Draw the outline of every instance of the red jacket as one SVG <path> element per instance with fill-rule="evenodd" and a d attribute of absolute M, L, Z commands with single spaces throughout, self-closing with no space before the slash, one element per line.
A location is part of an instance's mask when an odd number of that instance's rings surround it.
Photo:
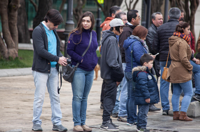
<path fill-rule="evenodd" d="M 195 42 L 194 37 L 192 33 L 191 31 L 189 35 L 191 39 L 191 45 L 190 43 L 191 49 L 195 52 L 193 53 L 197 52 L 195 50 Z"/>
<path fill-rule="evenodd" d="M 112 19 L 115 19 L 112 17 L 107 17 L 105 20 L 100 26 L 102 29 L 102 31 L 107 30 L 111 29 L 110 28 L 110 25 L 109 24 Z"/>

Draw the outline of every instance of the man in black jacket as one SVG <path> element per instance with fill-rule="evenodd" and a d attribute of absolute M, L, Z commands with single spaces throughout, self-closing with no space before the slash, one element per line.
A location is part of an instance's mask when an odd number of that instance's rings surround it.
<path fill-rule="evenodd" d="M 53 131 L 67 131 L 67 128 L 63 127 L 61 123 L 62 113 L 60 107 L 60 101 L 58 91 L 58 76 L 59 64 L 61 65 L 65 65 L 67 64 L 66 59 L 67 58 L 63 57 L 60 51 L 60 42 L 57 34 L 55 29 L 59 27 L 58 26 L 63 20 L 62 16 L 61 15 L 58 11 L 54 9 L 50 9 L 47 13 L 44 19 L 45 21 L 41 22 L 33 31 L 32 37 L 33 39 L 34 54 L 33 63 L 32 67 L 35 87 L 36 87 L 35 91 L 33 109 L 33 121 L 32 119 L 33 125 L 32 130 L 37 131 L 42 131 L 42 127 L 41 126 L 42 122 L 40 118 L 42 111 L 42 107 L 44 100 L 46 88 L 47 87 L 51 102 L 52 115 L 51 118 L 53 125 Z"/>
<path fill-rule="evenodd" d="M 176 26 L 177 25 L 179 24 L 178 20 L 181 14 L 180 8 L 174 7 L 169 10 L 169 18 L 168 22 L 165 23 L 159 27 L 158 27 L 157 31 L 157 35 L 155 35 L 154 42 L 152 48 L 155 53 L 159 52 L 159 59 L 160 63 L 161 75 L 162 77 L 162 75 L 167 58 L 169 50 L 169 47 L 168 38 L 172 36 L 175 30 Z M 168 112 L 170 108 L 168 96 L 169 90 L 169 82 L 164 81 L 161 76 L 160 81 L 160 90 L 161 102 L 163 111 L 163 115 L 168 115 Z M 169 67 L 169 66 L 171 63 L 170 56 L 169 59 L 167 67 Z"/>
<path fill-rule="evenodd" d="M 119 37 L 120 52 L 121 52 L 122 59 L 122 63 L 124 71 L 125 71 L 126 65 L 125 55 L 125 51 L 123 47 L 124 41 L 131 35 L 132 35 L 133 30 L 136 26 L 140 24 L 140 16 L 137 10 L 131 10 L 127 12 L 127 17 L 129 24 L 123 28 L 123 31 Z M 122 122 L 126 121 L 126 114 L 127 116 L 127 122 L 134 122 L 135 119 L 137 119 L 137 117 L 132 117 L 135 116 L 131 113 L 133 113 L 133 108 L 131 104 L 134 101 L 131 101 L 135 98 L 131 97 L 131 93 L 126 90 L 128 90 L 127 81 L 125 77 L 124 76 L 121 86 L 122 86 L 121 90 L 120 101 L 122 102 L 126 102 L 127 106 L 124 105 L 125 108 L 126 106 L 126 110 L 122 107 L 119 108 L 118 121 L 122 121 Z M 128 99 L 127 97 L 124 97 L 128 95 Z M 132 125 L 131 123 L 130 125 Z M 124 100 L 126 101 L 123 101 Z"/>
<path fill-rule="evenodd" d="M 154 37 L 157 33 L 156 32 L 157 28 L 163 24 L 163 17 L 161 13 L 160 12 L 156 12 L 152 14 L 152 23 L 150 27 L 148 29 L 148 33 L 146 38 L 146 42 L 148 46 L 150 53 L 155 54 L 157 53 L 153 50 L 152 51 L 153 47 L 152 48 L 153 44 Z M 157 55 L 154 61 L 154 65 L 153 66 L 155 70 L 157 78 L 158 81 L 158 77 L 160 76 L 160 68 L 159 59 L 159 55 Z M 154 104 L 151 104 L 149 108 L 149 111 L 159 111 L 160 109 L 161 108 L 157 108 Z"/>

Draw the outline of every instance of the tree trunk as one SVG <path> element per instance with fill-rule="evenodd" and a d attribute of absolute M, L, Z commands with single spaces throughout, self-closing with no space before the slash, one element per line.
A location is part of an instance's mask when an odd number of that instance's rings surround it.
<path fill-rule="evenodd" d="M 18 31 L 18 42 L 21 43 L 30 43 L 30 37 L 28 27 L 28 22 L 27 17 L 25 4 L 25 0 L 20 0 L 20 6 L 18 10 L 18 19 L 17 23 Z"/>
<path fill-rule="evenodd" d="M 33 29 L 41 23 L 39 22 L 42 22 L 43 21 L 45 16 L 49 9 L 51 9 L 52 5 L 52 0 L 39 0 L 38 12 L 37 13 L 33 21 Z"/>
<path fill-rule="evenodd" d="M 0 3 L 0 13 L 2 25 L 2 29 L 3 37 L 0 36 L 0 40 L 1 56 L 7 59 L 7 58 L 12 57 L 13 59 L 17 57 L 18 55 L 18 39 L 17 22 L 17 13 L 19 5 L 19 0 L 1 0 Z"/>
<path fill-rule="evenodd" d="M 79 20 L 83 13 L 82 11 L 84 4 L 85 6 L 86 0 L 77 0 L 77 7 L 73 9 L 73 13 L 74 17 L 77 22 L 77 24 Z"/>
<path fill-rule="evenodd" d="M 120 6 L 123 0 L 104 0 L 104 7 L 97 2 L 97 0 L 95 0 L 95 1 L 99 7 L 100 7 L 103 12 L 105 17 L 108 17 L 109 15 L 109 9 L 113 6 L 115 5 Z"/>
<path fill-rule="evenodd" d="M 161 12 L 161 7 L 163 4 L 163 0 L 152 0 L 151 3 L 151 14 L 153 14 L 155 12 Z"/>

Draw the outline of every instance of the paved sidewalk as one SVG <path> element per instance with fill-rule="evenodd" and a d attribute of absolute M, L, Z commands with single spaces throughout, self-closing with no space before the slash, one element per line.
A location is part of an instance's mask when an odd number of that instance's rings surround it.
<path fill-rule="evenodd" d="M 27 75 L 25 76 L 20 76 L 0 77 L 0 132 L 31 132 L 32 124 L 32 116 L 34 93 L 35 88 L 32 75 Z M 194 120 L 190 122 L 178 121 L 173 121 L 171 116 L 163 116 L 160 110 L 159 112 L 149 112 L 148 117 L 148 122 L 147 127 L 153 132 L 200 132 L 200 118 L 193 118 Z M 92 88 L 88 98 L 87 119 L 85 123 L 93 128 L 93 132 L 105 132 L 99 128 L 102 122 L 102 110 L 98 107 L 100 107 L 100 96 L 102 80 L 99 76 L 98 80 L 93 82 Z M 68 128 L 69 132 L 72 132 L 73 127 L 72 108 L 71 104 L 72 102 L 72 95 L 71 84 L 63 81 L 63 85 L 61 91 L 60 97 L 62 113 L 63 113 L 62 124 Z M 51 113 L 51 109 L 49 96 L 47 90 L 45 99 L 43 107 L 43 111 L 41 116 L 42 122 L 42 127 L 44 132 L 52 132 Z M 127 126 L 126 123 L 118 122 L 116 118 L 113 118 L 113 122 L 120 125 L 120 132 L 136 132 L 136 126 Z M 19 71 L 19 69 L 9 69 L 10 71 L 15 70 Z M 160 103 L 155 105 L 161 108 Z M 27 70 L 29 69 L 29 73 L 31 71 L 28 67 Z M 171 92 L 170 94 L 170 101 L 171 99 Z M 21 73 L 21 75 L 24 74 L 26 73 Z"/>

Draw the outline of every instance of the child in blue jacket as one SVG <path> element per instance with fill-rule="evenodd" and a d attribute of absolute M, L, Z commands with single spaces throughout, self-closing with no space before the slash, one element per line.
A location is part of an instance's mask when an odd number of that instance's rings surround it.
<path fill-rule="evenodd" d="M 149 72 L 150 70 L 153 66 L 153 60 L 154 60 L 152 56 L 148 54 L 145 54 L 141 57 L 140 62 L 142 66 L 138 66 L 132 69 L 133 77 L 133 81 L 136 82 L 134 94 L 135 94 L 135 104 L 138 105 L 138 119 L 137 128 L 139 132 L 147 132 L 148 130 L 146 129 L 147 121 L 147 117 L 146 119 L 149 110 L 149 106 L 150 104 L 154 104 L 159 102 L 159 95 L 157 83 L 155 77 Z"/>

